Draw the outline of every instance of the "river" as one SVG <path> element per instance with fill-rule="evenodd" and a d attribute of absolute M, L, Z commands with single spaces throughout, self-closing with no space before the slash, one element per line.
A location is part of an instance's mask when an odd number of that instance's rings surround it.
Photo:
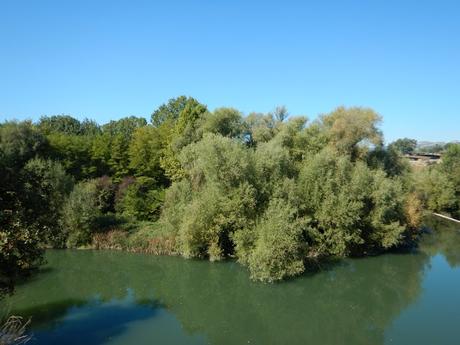
<path fill-rule="evenodd" d="M 49 250 L 46 255 L 47 263 L 39 273 L 17 287 L 16 294 L 1 302 L 0 308 L 14 314 L 32 317 L 31 330 L 33 337 L 29 344 L 83 344 L 87 345 L 152 344 L 371 344 L 460 344 L 460 226 L 443 220 L 428 219 L 427 224 L 431 230 L 424 234 L 417 249 L 389 253 L 374 257 L 341 260 L 323 264 L 319 272 L 312 272 L 283 283 L 268 285 L 250 281 L 246 269 L 233 262 L 212 263 L 175 257 L 160 257 L 115 251 Z"/>

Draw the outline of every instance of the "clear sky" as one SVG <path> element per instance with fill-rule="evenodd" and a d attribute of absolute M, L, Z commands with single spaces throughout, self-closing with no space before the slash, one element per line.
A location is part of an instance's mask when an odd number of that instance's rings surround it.
<path fill-rule="evenodd" d="M 313 118 L 340 105 L 356 105 L 372 107 L 384 117 L 382 128 L 388 141 L 407 136 L 421 140 L 460 140 L 460 1 L 431 0 L 289 1 L 210 0 L 206 1 L 99 1 L 0 0 L 0 119 L 38 119 L 41 115 L 70 114 L 80 119 L 90 117 L 102 123 L 128 115 L 149 116 L 156 107 L 170 98 L 183 94 L 195 97 L 211 109 L 221 106 L 233 106 L 246 113 L 253 111 L 269 112 L 277 105 L 285 105 L 292 114 L 301 114 Z"/>

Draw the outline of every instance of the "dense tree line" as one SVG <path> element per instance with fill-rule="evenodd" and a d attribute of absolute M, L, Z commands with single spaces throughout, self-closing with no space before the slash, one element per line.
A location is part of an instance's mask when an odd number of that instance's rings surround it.
<path fill-rule="evenodd" d="M 182 96 L 171 100 L 154 111 L 148 124 L 144 118 L 131 116 L 102 125 L 90 120 L 81 121 L 66 115 L 43 117 L 37 122 L 6 122 L 0 125 L 0 267 L 2 288 L 7 288 L 22 274 L 35 268 L 41 261 L 43 247 L 88 247 L 109 233 L 111 241 L 119 241 L 111 247 L 127 248 L 132 242 L 141 247 L 168 245 L 171 253 L 214 260 L 232 257 L 248 267 L 254 280 L 273 281 L 300 274 L 309 267 L 311 261 L 330 256 L 366 255 L 408 243 L 413 240 L 420 224 L 422 207 L 426 205 L 429 209 L 458 212 L 460 164 L 458 145 L 449 147 L 442 165 L 415 176 L 401 157 L 396 145 L 385 147 L 379 127 L 380 116 L 368 108 L 338 108 L 310 123 L 306 117 L 291 117 L 283 106 L 268 114 L 254 113 L 244 116 L 234 108 L 219 108 L 212 112 L 193 98 Z M 446 192 L 446 185 L 454 191 Z"/>

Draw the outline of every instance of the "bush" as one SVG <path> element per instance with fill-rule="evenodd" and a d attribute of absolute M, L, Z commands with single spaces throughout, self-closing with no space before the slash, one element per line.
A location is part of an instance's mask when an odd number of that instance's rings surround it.
<path fill-rule="evenodd" d="M 255 229 L 255 233 L 257 238 L 254 244 L 254 248 L 249 255 L 248 263 L 252 278 L 258 280 L 269 282 L 280 280 L 297 275 L 303 272 L 305 268 L 303 261 L 306 256 L 306 244 L 302 237 L 305 224 L 303 220 L 297 217 L 297 209 L 282 199 L 272 199 L 269 206 Z M 247 256 L 240 252 L 239 255 Z"/>
<path fill-rule="evenodd" d="M 64 206 L 63 211 L 63 223 L 64 229 L 67 235 L 67 247 L 76 247 L 89 244 L 91 242 L 92 234 L 97 232 L 97 221 L 101 213 L 97 206 L 97 191 L 96 184 L 93 180 L 89 182 L 81 182 L 75 186 Z"/>

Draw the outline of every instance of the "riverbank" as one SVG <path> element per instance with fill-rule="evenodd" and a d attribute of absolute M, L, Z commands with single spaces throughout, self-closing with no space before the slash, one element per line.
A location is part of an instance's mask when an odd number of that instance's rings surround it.
<path fill-rule="evenodd" d="M 175 237 L 164 233 L 162 230 L 161 225 L 156 222 L 141 222 L 132 226 L 130 232 L 122 229 L 112 229 L 105 232 L 96 233 L 92 236 L 92 240 L 90 248 L 95 249 L 122 250 L 132 252 L 156 255 L 177 255 L 179 254 L 176 249 L 176 244 Z"/>

